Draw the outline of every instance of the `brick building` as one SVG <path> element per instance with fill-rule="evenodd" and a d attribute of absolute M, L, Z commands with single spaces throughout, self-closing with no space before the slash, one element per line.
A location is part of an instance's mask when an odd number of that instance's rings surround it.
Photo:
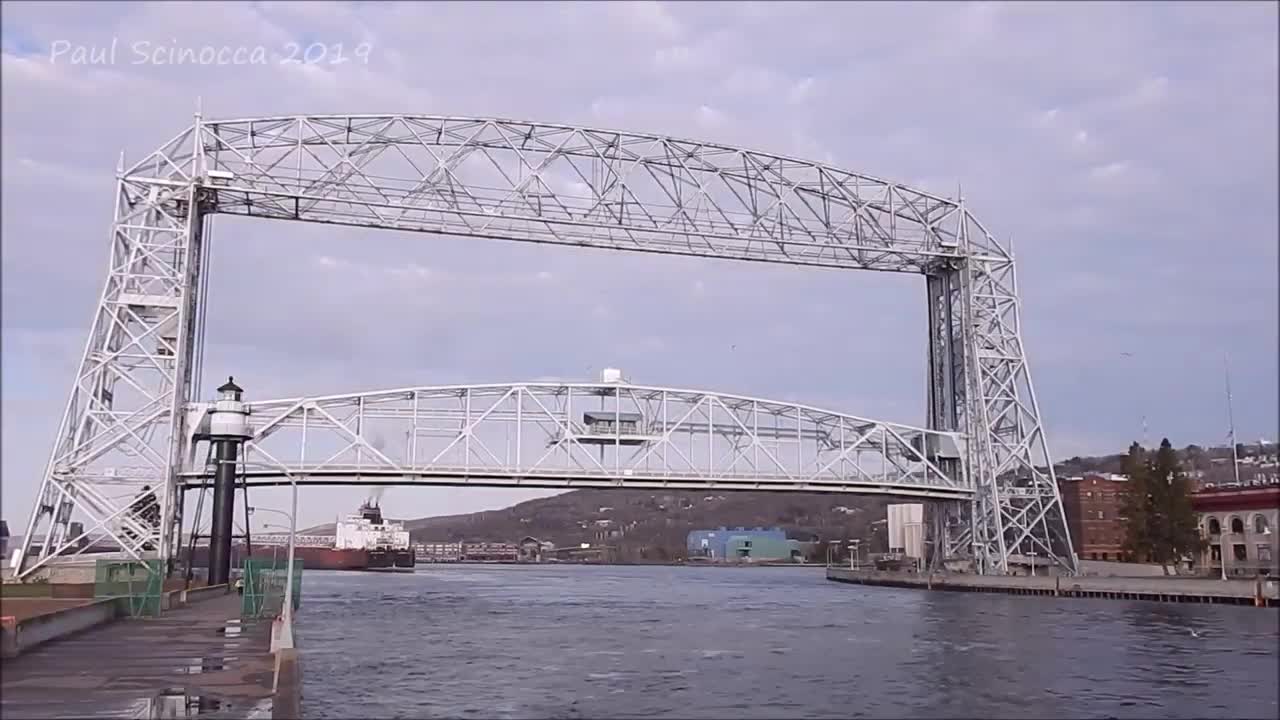
<path fill-rule="evenodd" d="M 1127 476 L 1114 474 L 1090 473 L 1081 476 L 1059 478 L 1059 486 L 1068 527 L 1076 554 L 1081 560 L 1124 560 L 1123 546 L 1125 531 L 1121 510 L 1128 481 Z"/>
<path fill-rule="evenodd" d="M 458 562 L 462 560 L 463 552 L 463 545 L 459 542 L 418 542 L 414 546 L 418 563 L 447 562 Z"/>
<path fill-rule="evenodd" d="M 463 542 L 462 547 L 462 561 L 467 562 L 516 562 L 519 557 L 519 546 L 513 543 L 499 542 L 482 542 Z"/>

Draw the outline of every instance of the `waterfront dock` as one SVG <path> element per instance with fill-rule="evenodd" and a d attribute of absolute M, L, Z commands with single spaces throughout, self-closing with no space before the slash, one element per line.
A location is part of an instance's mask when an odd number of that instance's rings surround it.
<path fill-rule="evenodd" d="M 889 572 L 830 567 L 826 574 L 829 581 L 861 585 L 966 592 L 984 592 L 1061 597 L 1143 600 L 1165 602 L 1229 604 L 1265 607 L 1280 607 L 1280 589 L 1276 582 L 1263 579 L 1231 580 L 1191 577 L 1072 577 L 984 576 L 968 574 L 916 573 Z"/>
<path fill-rule="evenodd" d="M 5 619 L 6 650 L 0 684 L 0 716 L 29 718 L 80 717 L 158 717 L 263 718 L 298 717 L 300 697 L 296 658 L 292 649 L 272 653 L 272 620 L 241 618 L 241 597 L 220 586 L 168 599 L 160 616 L 133 618 L 111 607 L 114 601 L 84 602 L 41 614 L 11 615 Z M 27 602 L 5 602 L 6 613 Z"/>

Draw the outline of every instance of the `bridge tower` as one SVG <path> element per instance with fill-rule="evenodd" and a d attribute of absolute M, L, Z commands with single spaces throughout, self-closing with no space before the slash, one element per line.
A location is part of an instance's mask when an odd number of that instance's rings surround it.
<path fill-rule="evenodd" d="M 934 517 L 933 534 L 949 558 L 966 559 L 981 573 L 1006 573 L 1020 555 L 1035 553 L 1074 573 L 1076 564 L 1023 344 L 1013 255 L 972 214 L 962 201 L 827 165 L 738 147 L 643 133 L 499 119 L 385 114 L 261 117 L 196 122 L 130 168 L 119 167 L 107 277 L 24 538 L 16 575 L 26 578 L 54 558 L 95 542 L 112 541 L 129 557 L 175 557 L 181 519 L 178 500 L 184 470 L 194 464 L 194 394 L 201 385 L 210 221 L 217 214 L 729 260 L 924 275 L 928 306 L 928 427 L 962 434 L 966 441 L 954 470 L 977 485 L 972 501 L 956 500 Z M 158 486 L 163 520 L 156 528 L 129 513 L 129 497 L 142 485 Z"/>

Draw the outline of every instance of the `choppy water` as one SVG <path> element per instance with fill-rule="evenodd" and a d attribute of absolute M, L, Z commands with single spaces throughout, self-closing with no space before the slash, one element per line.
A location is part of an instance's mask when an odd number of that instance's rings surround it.
<path fill-rule="evenodd" d="M 304 675 L 304 712 L 313 718 L 392 717 L 572 718 L 995 717 L 1265 717 L 1280 717 L 1277 688 L 1279 612 L 1257 608 L 914 591 L 829 584 L 820 569 L 545 566 L 469 567 L 426 566 L 409 575 L 307 572 L 298 624 Z"/>

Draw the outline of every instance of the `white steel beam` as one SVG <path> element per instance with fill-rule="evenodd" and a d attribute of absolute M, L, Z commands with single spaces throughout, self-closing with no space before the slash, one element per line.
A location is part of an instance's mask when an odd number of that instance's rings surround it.
<path fill-rule="evenodd" d="M 177 541 L 177 490 L 193 454 L 185 411 L 201 373 L 208 217 L 220 214 L 803 266 L 915 273 L 929 277 L 929 428 L 964 438 L 964 457 L 937 462 L 891 451 L 912 435 L 884 424 L 803 409 L 776 415 L 729 398 L 687 406 L 695 392 L 636 388 L 659 425 L 653 443 L 601 445 L 579 435 L 581 422 L 569 412 L 576 389 L 549 396 L 537 385 L 519 385 L 516 406 L 463 389 L 451 407 L 415 408 L 412 388 L 406 406 L 387 409 L 377 395 L 361 396 L 353 425 L 322 427 L 340 416 L 322 397 L 307 400 L 278 420 L 277 431 L 299 423 L 319 434 L 279 457 L 296 457 L 326 447 L 330 469 L 351 465 L 389 473 L 393 458 L 365 430 L 397 417 L 412 418 L 400 471 L 412 471 L 442 434 L 457 440 L 432 466 L 445 467 L 453 454 L 466 477 L 495 463 L 500 440 L 460 429 L 467 423 L 505 422 L 516 438 L 517 458 L 500 481 L 519 482 L 519 468 L 613 468 L 616 475 L 660 467 L 705 478 L 776 475 L 821 482 L 874 478 L 925 488 L 945 487 L 938 475 L 972 484 L 972 500 L 947 506 L 945 554 L 970 557 L 980 572 L 1006 572 L 1010 557 L 1032 551 L 1053 557 L 1068 571 L 1076 566 L 1023 346 L 1013 257 L 959 201 L 820 163 L 719 144 L 650 134 L 503 119 L 388 114 L 288 116 L 197 121 L 134 166 L 119 169 L 108 275 L 25 537 L 18 575 L 24 578 L 55 555 L 74 551 L 69 532 L 73 517 L 116 538 L 129 554 L 155 546 L 163 559 Z M 165 521 L 140 535 L 125 509 L 144 483 L 156 485 Z M 879 448 L 880 467 L 867 469 L 860 444 Z M 114 498 L 99 491 L 110 484 L 129 491 Z M 345 443 L 326 444 L 324 433 L 346 435 Z"/>
<path fill-rule="evenodd" d="M 890 424 L 784 402 L 692 390 L 623 384 L 529 384 L 418 387 L 307 399 L 269 400 L 246 405 L 260 426 L 248 443 L 242 473 L 248 484 L 276 483 L 282 476 L 297 477 L 302 485 L 334 482 L 483 485 L 487 483 L 536 487 L 596 486 L 713 488 L 767 489 L 802 491 L 899 493 L 906 496 L 969 500 L 975 491 L 967 476 L 915 447 L 934 447 L 943 436 L 958 448 L 964 445 L 963 435 Z M 207 467 L 192 463 L 180 470 L 184 484 L 202 484 L 210 478 Z M 712 422 L 706 408 L 747 407 L 729 423 Z M 592 409 L 573 412 L 571 404 L 555 402 L 572 394 L 600 400 Z M 380 437 L 416 437 L 411 450 L 387 447 L 377 451 Z M 744 446 L 761 447 L 769 461 L 759 464 L 738 450 Z M 586 413 L 615 420 L 609 428 L 589 424 Z M 791 442 L 768 451 L 761 439 L 774 441 L 788 435 Z M 454 407 L 461 396 L 470 410 L 458 415 Z M 443 417 L 447 421 L 428 434 L 421 431 Z M 489 450 L 505 442 L 504 454 Z"/>

